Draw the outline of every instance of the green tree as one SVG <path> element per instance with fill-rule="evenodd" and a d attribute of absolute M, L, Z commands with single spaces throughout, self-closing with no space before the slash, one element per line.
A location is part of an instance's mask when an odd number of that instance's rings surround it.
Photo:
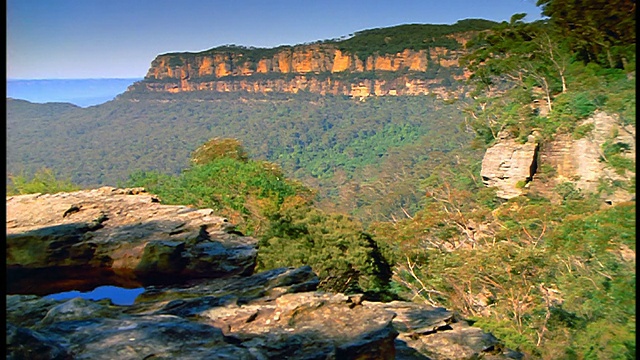
<path fill-rule="evenodd" d="M 588 1 L 574 0 L 538 0 L 537 5 L 542 7 L 542 14 L 549 17 L 551 24 L 555 26 L 561 31 L 561 35 L 568 40 L 580 59 L 586 62 L 595 62 L 612 68 L 617 67 L 623 68 L 631 57 L 635 57 L 636 27 L 635 19 L 636 7 L 635 0 L 592 0 Z"/>
<path fill-rule="evenodd" d="M 320 288 L 324 290 L 349 293 L 358 292 L 367 292 L 373 295 L 386 297 L 390 296 L 389 285 L 391 274 L 391 267 L 376 241 L 363 231 L 362 225 L 344 215 L 326 213 L 305 202 L 292 200 L 278 212 L 271 216 L 267 231 L 260 238 L 260 249 L 258 257 L 258 268 L 263 270 L 285 266 L 293 266 L 310 265 L 320 278 Z"/>
<path fill-rule="evenodd" d="M 286 180 L 279 165 L 264 161 L 249 160 L 240 142 L 234 139 L 213 139 L 194 152 L 191 166 L 178 175 L 165 175 L 155 171 L 144 171 L 132 173 L 128 185 L 145 187 L 149 192 L 156 194 L 167 204 L 189 205 L 201 208 L 212 208 L 222 216 L 228 217 L 231 222 L 237 225 L 240 230 L 249 234 L 259 234 L 266 221 L 268 214 L 277 210 L 287 197 L 298 195 L 309 199 L 314 195 L 309 189 L 294 181 Z"/>
<path fill-rule="evenodd" d="M 238 139 L 228 138 L 215 138 L 210 140 L 195 150 L 191 156 L 191 163 L 202 165 L 214 161 L 221 158 L 230 158 L 244 162 L 248 161 L 248 156 L 242 144 Z"/>

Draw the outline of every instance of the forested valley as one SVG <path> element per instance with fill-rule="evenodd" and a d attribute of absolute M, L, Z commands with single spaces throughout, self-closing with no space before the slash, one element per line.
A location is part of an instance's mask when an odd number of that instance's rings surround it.
<path fill-rule="evenodd" d="M 373 98 L 361 103 L 347 98 L 312 94 L 279 96 L 236 94 L 218 94 L 213 100 L 200 100 L 202 94 L 188 94 L 191 98 L 162 102 L 151 100 L 136 102 L 115 100 L 102 105 L 84 109 L 62 104 L 32 104 L 17 100 L 8 100 L 9 138 L 7 170 L 14 174 L 33 173 L 43 167 L 55 169 L 57 174 L 83 186 L 116 185 L 125 181 L 130 173 L 150 170 L 178 174 L 187 167 L 190 153 L 210 138 L 235 138 L 240 140 L 252 158 L 274 162 L 280 165 L 288 176 L 304 182 L 308 186 L 318 190 L 319 202 L 325 207 L 351 213 L 364 220 L 380 220 L 405 217 L 402 208 L 413 213 L 421 197 L 419 179 L 428 163 L 446 161 L 449 152 L 464 146 L 472 137 L 471 132 L 463 127 L 458 107 L 438 100 L 434 97 L 399 97 Z M 14 121 L 28 119 L 30 125 Z"/>
<path fill-rule="evenodd" d="M 579 139 L 594 129 L 577 124 L 599 111 L 615 114 L 621 125 L 635 127 L 635 1 L 592 1 L 589 6 L 570 0 L 539 0 L 545 20 L 523 23 L 524 14 L 517 14 L 467 44 L 468 55 L 461 61 L 473 74 L 464 87 L 466 96 L 445 101 L 434 96 L 370 97 L 366 101 L 307 93 L 267 95 L 188 93 L 132 101 L 124 96 L 102 105 L 81 109 L 69 104 L 35 104 L 7 98 L 7 194 L 72 190 L 103 185 L 142 186 L 166 203 L 211 208 L 260 241 L 258 270 L 309 264 L 320 277 L 322 289 L 361 293 L 378 300 L 404 299 L 452 309 L 531 358 L 558 359 L 635 359 L 635 236 L 635 200 L 609 205 L 601 197 L 617 188 L 635 194 L 635 161 L 623 156 L 632 144 L 605 142 L 599 160 L 620 174 L 633 174 L 628 181 L 602 181 L 596 193 L 582 192 L 569 179 L 555 190 L 557 197 L 552 199 L 532 192 L 507 200 L 497 197 L 495 189 L 484 186 L 479 172 L 483 155 L 505 133 L 524 141 L 533 134 L 543 143 L 563 134 Z M 555 173 L 541 164 L 539 182 Z"/>

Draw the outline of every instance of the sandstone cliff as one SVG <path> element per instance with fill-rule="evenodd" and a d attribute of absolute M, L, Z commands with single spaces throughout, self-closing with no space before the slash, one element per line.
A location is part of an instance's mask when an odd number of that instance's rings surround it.
<path fill-rule="evenodd" d="M 521 195 L 529 191 L 557 200 L 558 195 L 555 189 L 559 184 L 570 183 L 583 193 L 597 193 L 600 183 L 612 189 L 614 182 L 628 182 L 635 176 L 635 172 L 627 170 L 622 171 L 614 169 L 608 162 L 603 151 L 604 143 L 619 144 L 626 149 L 621 153 L 622 157 L 635 161 L 635 128 L 631 126 L 623 126 L 614 115 L 599 111 L 583 121 L 577 126 L 588 126 L 592 128 L 583 138 L 575 139 L 572 134 L 557 134 L 553 140 L 539 144 L 536 136 L 530 134 L 528 143 L 522 144 L 511 138 L 505 133 L 500 135 L 496 143 L 486 151 L 482 164 L 481 174 L 485 185 L 497 188 L 497 196 L 506 199 Z M 619 188 L 608 193 L 602 193 L 603 199 L 610 204 L 632 200 L 634 195 Z"/>
<path fill-rule="evenodd" d="M 270 49 L 224 46 L 196 53 L 170 53 L 159 55 L 153 60 L 145 78 L 130 87 L 128 92 L 161 92 L 172 93 L 202 91 L 221 92 L 236 92 L 240 91 L 263 93 L 275 92 L 294 93 L 302 91 L 324 94 L 342 95 L 363 98 L 370 96 L 435 94 L 444 98 L 456 97 L 460 94 L 452 94 L 448 88 L 452 83 L 469 78 L 469 72 L 460 66 L 459 59 L 465 53 L 464 46 L 478 31 L 463 31 L 452 33 L 435 35 L 403 45 L 393 43 L 392 36 L 385 37 L 388 46 L 374 47 L 366 54 L 344 48 L 340 42 L 324 42 L 306 45 L 286 46 Z"/>

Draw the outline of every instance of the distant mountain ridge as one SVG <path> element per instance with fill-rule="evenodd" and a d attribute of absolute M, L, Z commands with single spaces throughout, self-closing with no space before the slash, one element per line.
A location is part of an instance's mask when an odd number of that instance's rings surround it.
<path fill-rule="evenodd" d="M 92 106 L 104 103 L 113 99 L 118 95 L 126 91 L 126 89 L 136 81 L 141 80 L 141 78 L 105 78 L 103 79 L 7 79 L 7 97 L 15 99 L 25 100 L 36 103 L 61 102 L 73 104 L 77 106 L 84 107 Z"/>
<path fill-rule="evenodd" d="M 148 93 L 215 92 L 296 93 L 303 91 L 321 94 L 342 95 L 360 98 L 389 95 L 417 95 L 436 94 L 443 98 L 456 97 L 449 88 L 452 82 L 466 80 L 470 74 L 458 64 L 460 57 L 466 53 L 465 44 L 479 32 L 494 28 L 499 23 L 478 19 L 466 19 L 451 25 L 412 24 L 361 31 L 344 40 L 334 39 L 299 45 L 273 48 L 256 48 L 233 45 L 223 46 L 196 53 L 185 52 L 161 54 L 154 59 L 145 78 L 129 88 L 126 95 L 134 98 Z"/>

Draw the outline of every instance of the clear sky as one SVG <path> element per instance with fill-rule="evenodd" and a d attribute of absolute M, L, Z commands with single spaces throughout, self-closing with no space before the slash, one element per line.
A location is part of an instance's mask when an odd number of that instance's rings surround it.
<path fill-rule="evenodd" d="M 170 52 L 196 52 L 227 44 L 260 47 L 271 47 L 300 44 L 346 36 L 361 30 L 405 24 L 452 24 L 461 19 L 476 18 L 507 22 L 514 13 L 527 13 L 526 22 L 541 18 L 540 11 L 533 0 L 310 0 L 7 0 L 7 79 L 144 78 L 152 61 L 157 55 Z"/>

